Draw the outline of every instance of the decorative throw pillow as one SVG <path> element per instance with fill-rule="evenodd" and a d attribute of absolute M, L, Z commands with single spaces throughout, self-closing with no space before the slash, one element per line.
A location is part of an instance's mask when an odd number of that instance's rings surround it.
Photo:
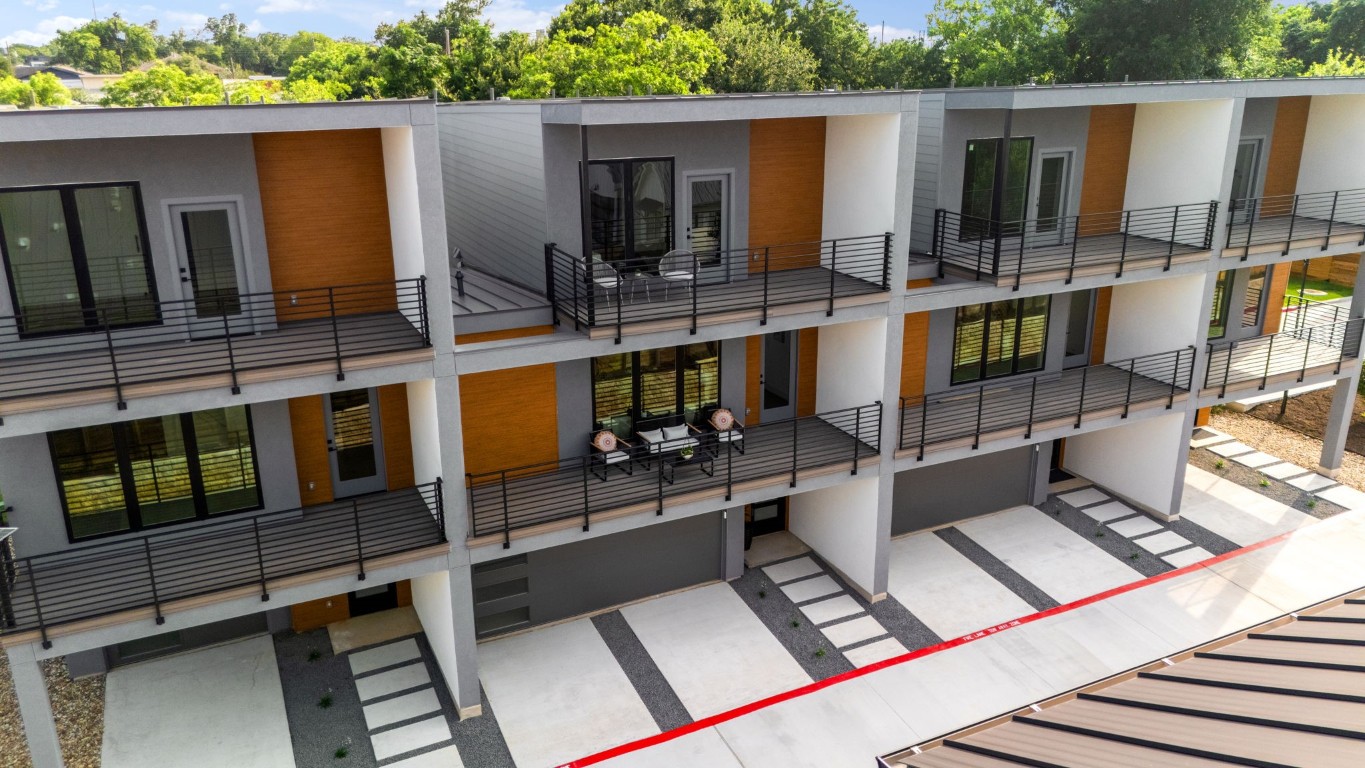
<path fill-rule="evenodd" d="M 649 443 L 658 443 L 664 440 L 663 429 L 656 429 L 638 433 L 640 437 Z"/>
<path fill-rule="evenodd" d="M 687 437 L 688 432 L 688 428 L 685 424 L 673 427 L 664 427 L 662 431 L 664 439 L 669 440 L 675 440 Z"/>
<path fill-rule="evenodd" d="M 604 430 L 597 433 L 594 438 L 592 444 L 601 452 L 608 453 L 617 449 L 617 437 L 610 431 Z"/>
<path fill-rule="evenodd" d="M 727 431 L 733 428 L 735 420 L 733 414 L 727 409 L 722 408 L 715 411 L 711 418 L 711 423 L 714 428 L 719 431 Z"/>

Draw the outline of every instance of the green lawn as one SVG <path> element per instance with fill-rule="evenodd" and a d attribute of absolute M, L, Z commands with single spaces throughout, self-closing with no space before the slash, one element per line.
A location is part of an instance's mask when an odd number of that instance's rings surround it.
<path fill-rule="evenodd" d="M 1306 290 L 1304 296 L 1312 300 L 1325 301 L 1353 296 L 1353 287 L 1329 282 L 1324 280 L 1309 279 L 1302 285 Z M 1292 301 L 1299 295 L 1300 279 L 1297 275 L 1291 278 L 1285 294 L 1285 306 L 1289 306 Z M 1306 291 L 1322 291 L 1321 295 Z"/>

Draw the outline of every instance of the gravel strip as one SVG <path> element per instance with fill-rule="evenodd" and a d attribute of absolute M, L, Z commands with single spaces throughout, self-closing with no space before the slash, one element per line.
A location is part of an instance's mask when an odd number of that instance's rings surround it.
<path fill-rule="evenodd" d="M 98 768 L 101 760 L 104 720 L 104 700 L 105 680 L 103 675 L 91 676 L 74 681 L 69 679 L 64 659 L 56 659 L 42 663 L 62 751 L 67 768 Z M 20 714 L 6 655 L 0 651 L 0 768 L 32 768 L 26 743 Z"/>
<path fill-rule="evenodd" d="M 633 630 L 618 610 L 592 617 L 593 623 L 662 732 L 688 725 L 693 721 L 687 710 Z"/>
<path fill-rule="evenodd" d="M 1084 538 L 1122 563 L 1136 570 L 1144 577 L 1150 577 L 1173 569 L 1156 555 L 1150 553 L 1129 539 L 1083 513 L 1079 509 L 1059 500 L 1056 496 L 1051 496 L 1036 508 L 1047 513 L 1063 525 Z M 1148 516 L 1137 510 L 1133 510 L 1134 515 Z M 1163 529 L 1170 528 L 1163 523 Z"/>
<path fill-rule="evenodd" d="M 956 528 L 949 527 L 935 530 L 934 534 L 965 556 L 974 564 L 1013 592 L 1037 611 L 1043 611 L 1058 606 L 1057 602 L 1010 567 Z"/>
<path fill-rule="evenodd" d="M 744 574 L 729 584 L 814 681 L 818 681 L 852 670 L 853 666 L 834 648 L 816 626 L 806 619 L 793 602 L 758 568 L 746 568 Z M 801 556 L 815 558 L 813 552 Z M 860 598 L 853 594 L 854 599 L 862 603 Z"/>
<path fill-rule="evenodd" d="M 1243 413 L 1226 411 L 1213 413 L 1210 424 L 1213 428 L 1231 435 L 1256 449 L 1295 464 L 1311 471 L 1317 467 L 1322 451 L 1322 441 L 1267 420 Z M 1343 484 L 1365 492 L 1365 457 L 1347 450 L 1337 480 Z M 1275 411 L 1278 412 L 1278 404 L 1274 404 Z M 1258 412 L 1266 406 L 1258 406 Z"/>
<path fill-rule="evenodd" d="M 1323 520 L 1346 510 L 1325 500 L 1315 498 L 1313 494 L 1290 485 L 1285 481 L 1269 478 L 1256 469 L 1249 468 L 1229 459 L 1223 459 L 1207 449 L 1191 449 L 1189 460 L 1190 464 L 1287 505 L 1300 512 Z M 1278 454 L 1271 454 L 1281 458 L 1286 458 Z M 1261 486 L 1263 480 L 1267 485 Z"/>

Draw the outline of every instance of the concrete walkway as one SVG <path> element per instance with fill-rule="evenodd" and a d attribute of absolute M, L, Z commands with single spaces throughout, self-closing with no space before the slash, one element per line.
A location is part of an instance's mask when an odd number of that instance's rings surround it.
<path fill-rule="evenodd" d="M 105 725 L 102 759 L 103 768 L 243 768 L 294 768 L 295 763 L 273 643 L 269 636 L 261 636 L 115 669 L 108 674 L 106 684 Z"/>

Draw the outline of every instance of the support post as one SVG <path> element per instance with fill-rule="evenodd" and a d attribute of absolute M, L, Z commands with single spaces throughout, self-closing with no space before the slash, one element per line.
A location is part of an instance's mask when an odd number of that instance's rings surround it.
<path fill-rule="evenodd" d="M 16 692 L 25 735 L 28 745 L 33 768 L 64 768 L 63 760 L 45 680 L 32 645 L 20 645 L 7 649 L 10 669 Z"/>

